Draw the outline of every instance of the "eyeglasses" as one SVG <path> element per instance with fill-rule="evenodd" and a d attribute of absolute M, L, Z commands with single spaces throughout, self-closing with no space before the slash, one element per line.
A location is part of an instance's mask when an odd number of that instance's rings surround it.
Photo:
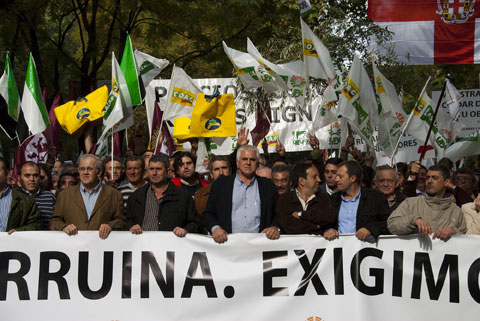
<path fill-rule="evenodd" d="M 385 183 L 390 184 L 394 184 L 395 182 L 395 180 L 393 179 L 379 179 L 376 181 L 380 184 L 384 184 Z"/>
<path fill-rule="evenodd" d="M 91 172 L 95 170 L 94 168 L 88 167 L 80 167 L 78 168 L 79 172 L 85 172 L 83 171 Z"/>

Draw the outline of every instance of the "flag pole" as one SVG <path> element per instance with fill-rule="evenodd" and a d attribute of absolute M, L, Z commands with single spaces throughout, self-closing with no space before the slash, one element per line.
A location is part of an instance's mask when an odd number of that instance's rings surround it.
<path fill-rule="evenodd" d="M 401 139 L 405 133 L 406 130 L 411 121 L 414 114 L 413 111 L 414 111 L 413 109 L 410 113 L 410 114 L 407 121 L 403 127 L 401 133 L 394 149 L 392 153 L 392 155 L 391 159 L 393 159 L 396 154 L 398 150 L 399 144 Z M 419 96 L 420 97 L 422 97 L 431 79 L 431 76 L 429 76 Z"/>
<path fill-rule="evenodd" d="M 446 79 L 443 86 L 435 111 L 429 127 L 429 128 L 425 141 L 421 155 L 419 161 L 421 162 L 424 158 L 426 151 L 426 147 L 428 143 L 429 137 L 430 137 L 433 126 L 436 119 L 441 102 L 446 89 L 447 79 L 451 77 L 448 73 Z"/>
<path fill-rule="evenodd" d="M 112 129 L 112 139 L 111 144 L 112 148 L 111 161 L 111 179 L 113 182 L 113 178 L 114 162 L 114 137 L 113 126 Z"/>
<path fill-rule="evenodd" d="M 160 118 L 160 128 L 158 129 L 156 142 L 155 143 L 155 149 L 153 151 L 154 156 L 157 150 L 158 144 L 159 139 L 160 141 L 160 133 L 162 132 L 163 114 L 162 112 L 162 118 Z M 159 108 L 161 107 L 155 106 Z M 162 139 L 163 141 L 163 138 Z"/>

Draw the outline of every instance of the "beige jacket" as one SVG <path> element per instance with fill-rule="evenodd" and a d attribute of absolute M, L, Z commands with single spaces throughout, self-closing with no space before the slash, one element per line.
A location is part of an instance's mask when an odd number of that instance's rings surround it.
<path fill-rule="evenodd" d="M 402 202 L 396 210 L 392 212 L 387 221 L 388 230 L 393 234 L 400 235 L 418 233 L 416 220 L 420 218 L 429 223 L 434 233 L 439 229 L 449 227 L 453 229 L 455 234 L 465 234 L 467 230 L 463 213 L 459 207 L 451 201 L 451 197 L 440 198 L 425 196 L 407 198 Z"/>
<path fill-rule="evenodd" d="M 475 202 L 470 202 L 472 203 L 467 203 L 463 205 L 461 209 L 464 214 L 467 230 L 467 234 L 480 234 L 480 213 L 476 210 L 475 206 Z"/>

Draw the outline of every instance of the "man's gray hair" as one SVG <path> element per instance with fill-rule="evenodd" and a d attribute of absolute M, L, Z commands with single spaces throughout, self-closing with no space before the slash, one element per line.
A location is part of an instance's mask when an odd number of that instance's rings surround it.
<path fill-rule="evenodd" d="M 395 182 L 398 182 L 399 178 L 398 176 L 398 172 L 392 167 L 388 165 L 382 165 L 376 168 L 376 173 L 374 179 L 374 181 L 378 181 L 378 178 L 379 172 L 389 170 L 393 171 L 395 174 Z"/>
<path fill-rule="evenodd" d="M 104 169 L 104 165 L 102 160 L 97 156 L 93 154 L 85 154 L 83 155 L 82 155 L 78 162 L 78 166 L 80 166 L 81 161 L 85 159 L 86 158 L 91 158 L 95 159 L 96 163 L 96 171 L 100 173 L 102 173 Z"/>
<path fill-rule="evenodd" d="M 258 161 L 259 157 L 259 152 L 257 147 L 252 145 L 243 145 L 237 150 L 236 159 L 238 161 L 240 160 L 242 151 L 255 151 L 256 155 L 256 158 Z"/>

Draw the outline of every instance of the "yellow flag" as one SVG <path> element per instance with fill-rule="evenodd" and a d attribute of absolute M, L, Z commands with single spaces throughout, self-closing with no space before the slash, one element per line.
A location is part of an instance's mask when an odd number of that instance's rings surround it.
<path fill-rule="evenodd" d="M 235 104 L 233 94 L 228 94 L 208 96 L 198 92 L 192 114 L 191 124 L 190 125 L 190 135 L 193 137 L 229 137 L 236 136 Z"/>
<path fill-rule="evenodd" d="M 187 116 L 183 116 L 185 117 L 180 117 L 175 119 L 174 122 L 174 126 L 173 137 L 178 140 L 184 140 L 189 138 L 196 137 L 191 135 L 190 134 L 190 129 L 191 119 Z"/>
<path fill-rule="evenodd" d="M 54 112 L 59 123 L 65 131 L 72 135 L 81 136 L 87 124 L 98 121 L 99 124 L 103 121 L 104 110 L 108 97 L 108 90 L 106 86 L 102 86 L 90 94 L 75 101 L 70 101 L 65 104 L 55 108 Z"/>

